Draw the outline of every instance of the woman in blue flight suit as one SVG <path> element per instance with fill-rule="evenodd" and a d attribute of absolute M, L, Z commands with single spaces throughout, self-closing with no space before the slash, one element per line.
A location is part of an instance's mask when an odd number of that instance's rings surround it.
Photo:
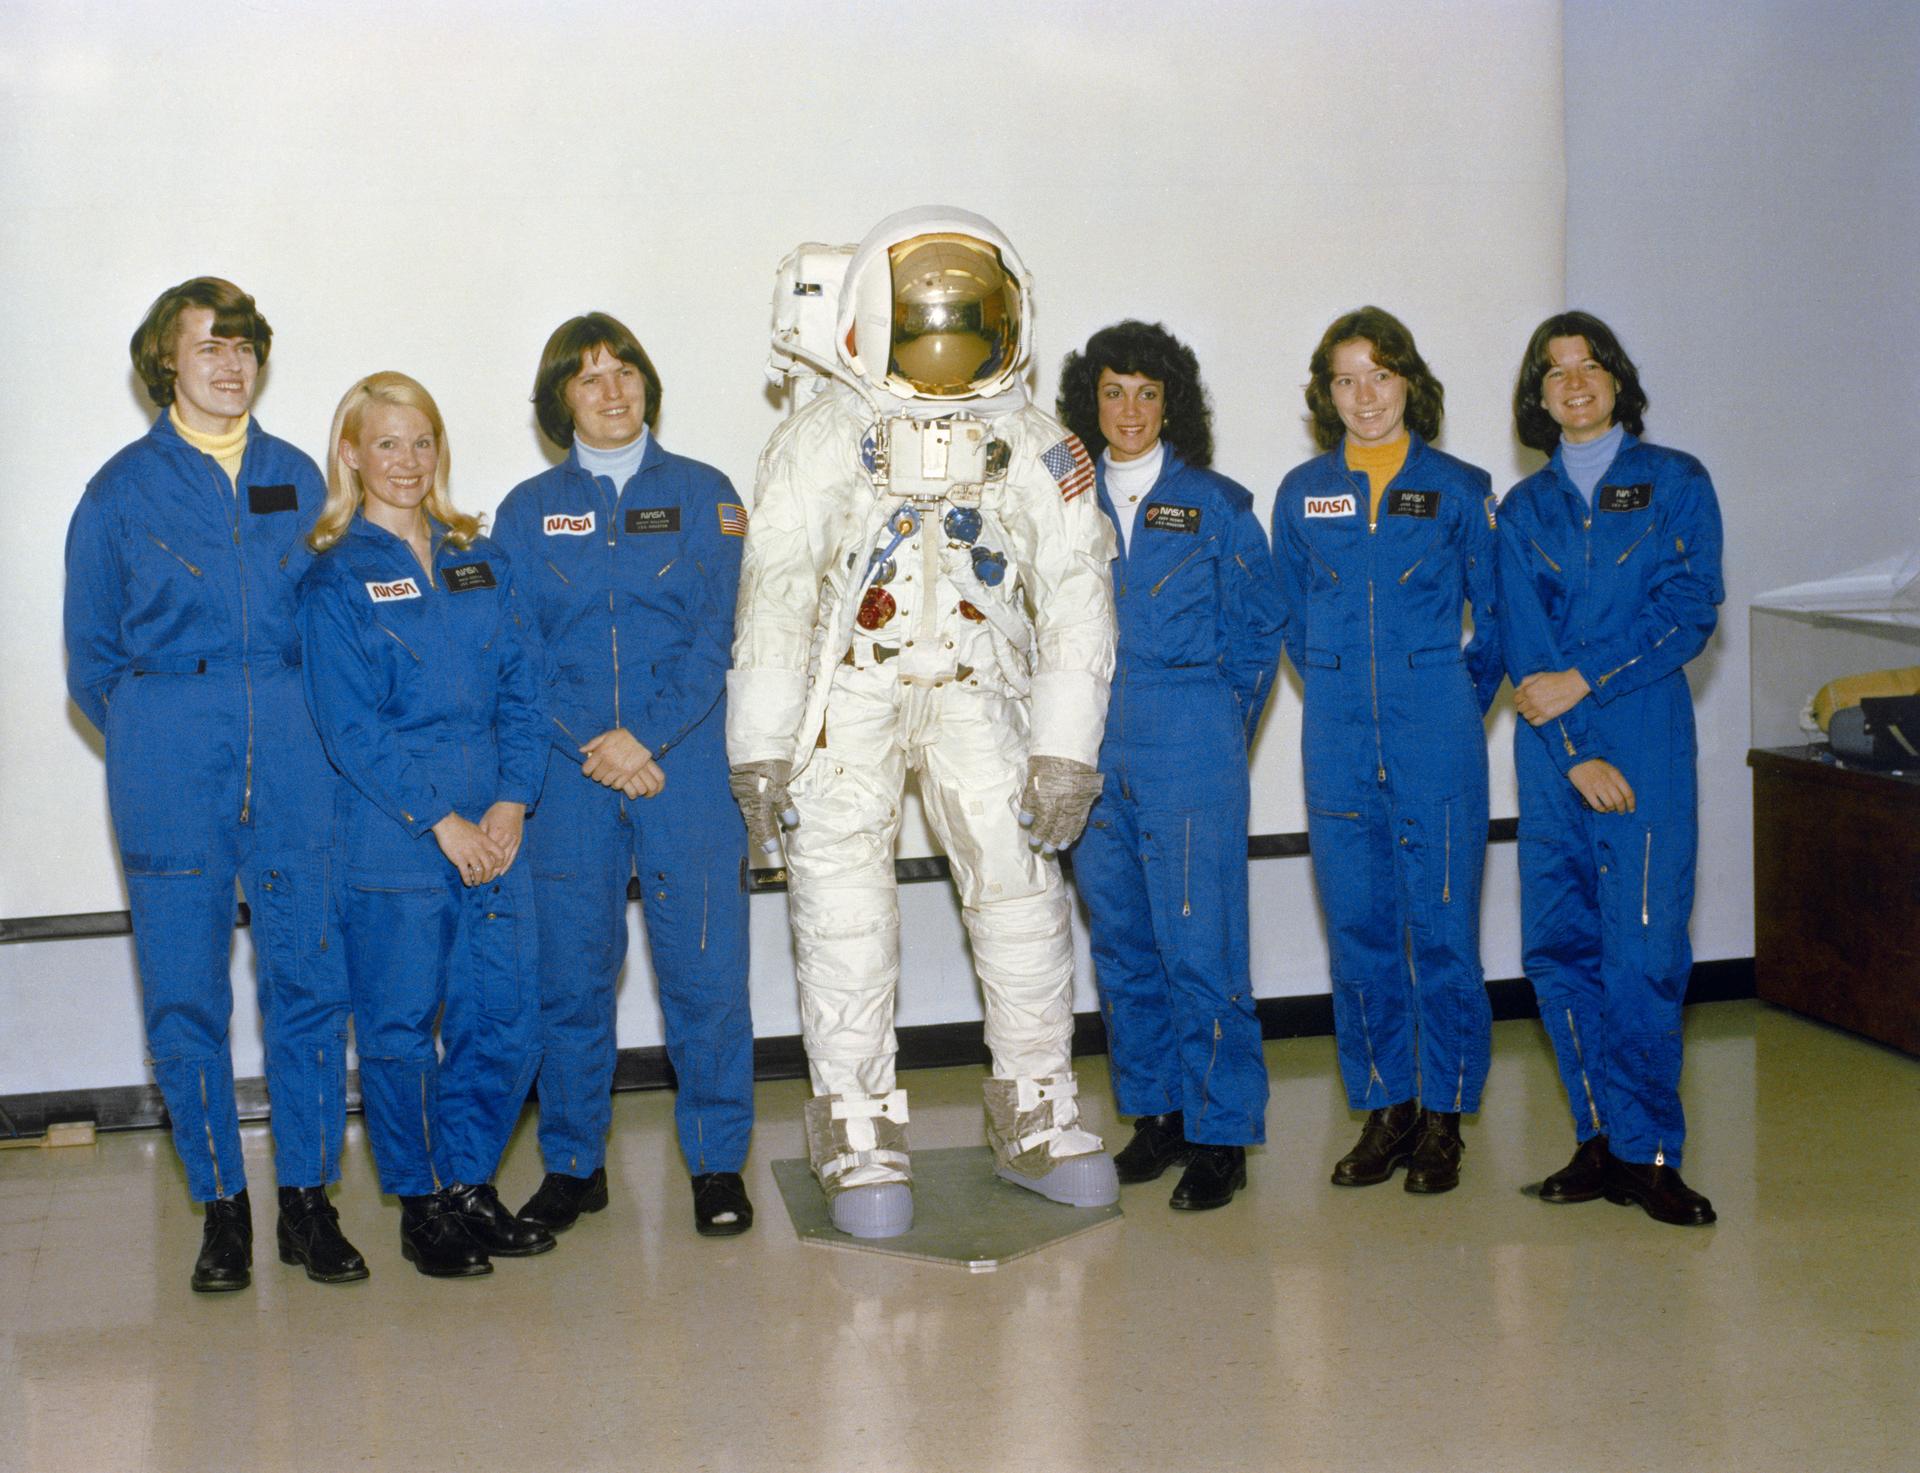
<path fill-rule="evenodd" d="M 1289 598 L 1288 653 L 1304 679 L 1303 760 L 1312 860 L 1328 929 L 1339 1061 L 1350 1107 L 1370 1111 L 1359 1142 L 1332 1172 L 1336 1186 L 1377 1185 L 1405 1163 L 1409 1192 L 1443 1193 L 1459 1183 L 1460 1114 L 1476 1112 L 1490 1060 L 1491 1015 L 1479 955 L 1479 910 L 1489 803 L 1484 718 L 1502 679 L 1494 604 L 1494 506 L 1487 474 L 1431 447 L 1443 415 L 1443 392 L 1402 323 L 1375 306 L 1337 318 L 1312 354 L 1307 398 L 1314 434 L 1326 453 L 1290 472 L 1279 488 L 1274 511 L 1274 551 Z M 1463 603 L 1473 606 L 1474 638 L 1461 650 Z"/>
<path fill-rule="evenodd" d="M 1277 668 L 1284 611 L 1267 543 L 1246 490 L 1211 469 L 1211 414 L 1193 352 L 1162 327 L 1129 320 L 1099 331 L 1063 364 L 1058 412 L 1096 458 L 1098 499 L 1119 536 L 1113 571 L 1119 631 L 1117 661 L 1100 759 L 1104 785 L 1074 855 L 1074 873 L 1091 920 L 1091 940 L 1117 1105 L 1136 1119 L 1133 1137 L 1114 1159 L 1121 1182 L 1153 1181 L 1178 1160 L 1187 1164 L 1170 1204 L 1185 1211 L 1224 1207 L 1246 1180 L 1245 1147 L 1263 1142 L 1268 1080 L 1249 976 L 1247 838 L 1249 803 L 1248 753 Z"/>
<path fill-rule="evenodd" d="M 327 504 L 309 540 L 319 554 L 300 588 L 306 694 L 328 755 L 345 778 L 337 815 L 345 877 L 343 918 L 366 1118 L 384 1190 L 402 1198 L 402 1252 L 425 1275 L 451 1277 L 491 1272 L 490 1256 L 528 1256 L 554 1247 L 552 1236 L 507 1214 L 490 1182 L 538 1066 L 537 938 L 529 867 L 516 863 L 525 812 L 538 797 L 547 752 L 536 656 L 522 628 L 508 557 L 447 499 L 448 455 L 443 419 L 428 392 L 403 374 L 380 372 L 357 383 L 340 402 L 330 438 Z M 434 1048 L 438 1017 L 445 1058 Z"/>
<path fill-rule="evenodd" d="M 1515 756 L 1520 798 L 1519 852 L 1525 966 L 1568 1093 L 1578 1144 L 1571 1162 L 1542 1183 L 1542 1200 L 1564 1204 L 1606 1197 L 1676 1226 L 1712 1223 L 1714 1209 L 1679 1177 L 1685 1127 L 1678 1090 L 1682 1054 L 1681 1007 L 1692 966 L 1688 934 L 1697 844 L 1695 738 L 1691 693 L 1682 667 L 1706 646 L 1722 599 L 1720 518 L 1712 483 L 1697 459 L 1638 440 L 1647 403 L 1634 366 L 1609 328 L 1590 314 L 1568 311 L 1541 323 L 1526 349 L 1513 398 L 1517 432 L 1524 443 L 1551 455 L 1549 464 L 1514 487 L 1500 506 L 1498 563 L 1507 664 L 1516 688 Z"/>
<path fill-rule="evenodd" d="M 605 1160 L 615 1059 L 616 983 L 627 951 L 627 884 L 638 869 L 648 942 L 675 1076 L 678 1140 L 691 1173 L 696 1231 L 714 1237 L 746 1232 L 754 1214 L 741 1178 L 753 1120 L 745 829 L 727 782 L 724 697 L 746 511 L 726 477 L 712 467 L 666 452 L 652 433 L 661 398 L 659 375 L 633 334 L 614 318 L 594 312 L 563 323 L 544 348 L 532 402 L 544 433 L 569 454 L 563 463 L 513 489 L 500 506 L 494 535 L 522 568 L 521 592 L 545 649 L 552 743 L 541 810 L 526 832 L 543 941 L 540 1142 L 548 1174 L 520 1216 L 557 1231 L 607 1204 Z"/>
<path fill-rule="evenodd" d="M 340 1178 L 348 1004 L 343 952 L 333 934 L 329 843 L 334 778 L 301 698 L 294 598 L 310 556 L 302 541 L 325 492 L 310 458 L 262 430 L 249 412 L 272 332 L 249 295 L 219 278 L 196 278 L 162 293 L 132 339 L 134 365 L 160 415 L 147 435 L 119 452 L 89 484 L 68 531 L 65 621 L 72 699 L 105 736 L 109 800 L 127 882 L 150 1056 L 193 1198 L 207 1204 L 202 1245 L 191 1283 L 199 1292 L 241 1289 L 250 1281 L 252 1226 L 238 1128 L 229 1036 L 235 875 L 251 905 L 279 1194 L 280 1256 L 323 1283 L 366 1278 L 364 1259 L 341 1234 L 325 1186 Z"/>

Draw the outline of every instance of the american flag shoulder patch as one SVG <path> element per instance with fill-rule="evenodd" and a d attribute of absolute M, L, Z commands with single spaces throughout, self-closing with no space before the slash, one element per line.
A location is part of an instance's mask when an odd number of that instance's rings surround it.
<path fill-rule="evenodd" d="M 1041 457 L 1043 464 L 1061 488 L 1064 499 L 1071 500 L 1095 486 L 1095 469 L 1084 445 L 1077 435 L 1070 434 L 1047 450 Z"/>
<path fill-rule="evenodd" d="M 717 503 L 721 534 L 742 537 L 747 536 L 748 514 L 743 505 L 729 503 Z"/>

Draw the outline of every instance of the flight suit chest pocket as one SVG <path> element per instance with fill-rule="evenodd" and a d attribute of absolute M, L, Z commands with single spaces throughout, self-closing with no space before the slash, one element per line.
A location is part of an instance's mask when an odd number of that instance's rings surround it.
<path fill-rule="evenodd" d="M 1169 529 L 1199 526 L 1200 509 L 1150 503 L 1135 542 L 1138 553 L 1132 576 L 1135 593 L 1144 593 L 1159 648 L 1154 652 L 1168 663 L 1180 665 L 1201 663 L 1214 658 L 1218 537 L 1198 531 Z"/>
<path fill-rule="evenodd" d="M 198 597 L 204 587 L 210 556 L 188 529 L 140 525 L 131 527 L 126 532 L 127 563 L 135 583 L 152 589 L 176 586 L 183 597 Z"/>

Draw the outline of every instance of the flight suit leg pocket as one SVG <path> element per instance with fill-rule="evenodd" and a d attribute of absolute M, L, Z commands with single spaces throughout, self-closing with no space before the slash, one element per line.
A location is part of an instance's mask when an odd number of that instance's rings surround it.
<path fill-rule="evenodd" d="M 512 1019 L 523 1007 L 522 978 L 531 974 L 531 958 L 536 949 L 530 875 L 522 865 L 490 884 L 468 892 L 468 952 L 480 1008 L 495 1019 Z"/>

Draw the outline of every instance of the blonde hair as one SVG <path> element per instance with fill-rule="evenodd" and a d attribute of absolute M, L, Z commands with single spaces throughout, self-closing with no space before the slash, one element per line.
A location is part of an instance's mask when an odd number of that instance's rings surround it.
<path fill-rule="evenodd" d="M 346 463 L 339 450 L 343 439 L 357 439 L 365 413 L 376 403 L 415 409 L 427 418 L 436 439 L 438 452 L 433 485 L 422 505 L 428 516 L 445 527 L 448 540 L 465 550 L 482 530 L 481 519 L 456 510 L 449 497 L 450 454 L 444 420 L 432 396 L 417 381 L 397 371 L 384 371 L 369 375 L 354 384 L 344 395 L 333 418 L 328 445 L 326 502 L 306 542 L 316 552 L 322 552 L 339 541 L 364 503 L 365 492 L 358 472 Z"/>

